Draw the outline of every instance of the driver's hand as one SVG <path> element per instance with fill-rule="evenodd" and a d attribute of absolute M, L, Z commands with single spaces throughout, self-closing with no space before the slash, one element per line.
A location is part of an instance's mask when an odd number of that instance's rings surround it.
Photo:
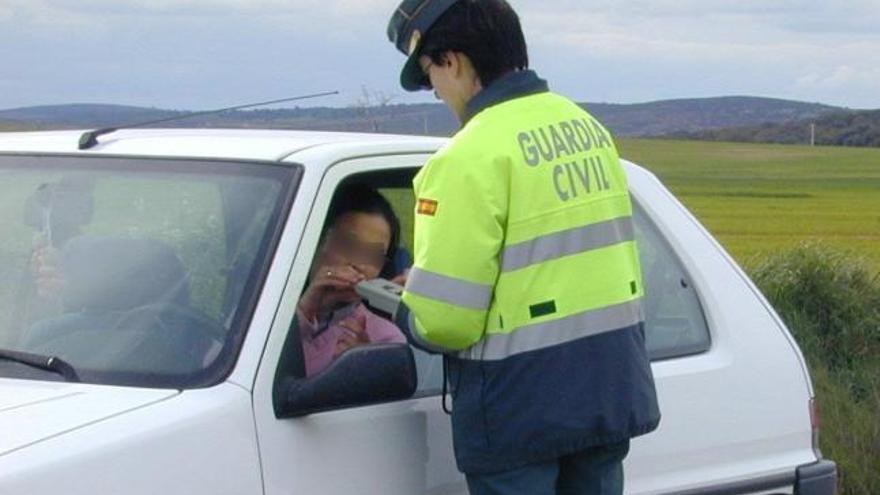
<path fill-rule="evenodd" d="M 360 297 L 354 289 L 356 284 L 365 280 L 365 275 L 356 267 L 352 265 L 340 265 L 338 266 L 324 266 L 319 269 L 300 300 L 299 308 L 308 318 L 313 318 L 341 303 L 351 303 L 359 301 Z"/>
<path fill-rule="evenodd" d="M 334 360 L 343 353 L 352 348 L 364 345 L 369 344 L 370 340 L 366 330 L 366 316 L 361 313 L 349 317 L 337 324 L 344 328 L 346 332 L 344 336 L 340 338 L 337 343 L 334 355 Z"/>

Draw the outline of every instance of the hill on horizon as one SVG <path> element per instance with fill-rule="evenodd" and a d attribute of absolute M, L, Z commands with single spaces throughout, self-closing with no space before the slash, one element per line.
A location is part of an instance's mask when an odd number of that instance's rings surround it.
<path fill-rule="evenodd" d="M 768 98 L 740 96 L 667 100 L 634 104 L 582 103 L 585 108 L 607 126 L 616 135 L 623 137 L 654 137 L 721 129 L 814 119 L 827 114 L 847 112 L 848 109 L 820 104 Z M 160 124 L 164 127 L 213 127 L 329 130 L 451 136 L 458 128 L 458 122 L 442 103 L 429 104 L 388 104 L 373 106 L 325 107 L 297 107 L 285 109 L 264 109 L 231 111 L 213 115 L 199 116 Z M 0 110 L 0 129 L 58 129 L 116 127 L 134 123 L 183 116 L 186 111 L 108 104 L 67 104 Z"/>
<path fill-rule="evenodd" d="M 586 103 L 585 108 L 598 118 L 617 135 L 632 137 L 654 137 L 676 132 L 695 132 L 701 130 L 785 122 L 802 119 L 807 119 L 834 112 L 846 111 L 847 109 L 821 104 L 769 98 L 741 96 L 666 100 L 635 104 L 620 104 Z"/>
<path fill-rule="evenodd" d="M 696 140 L 790 144 L 810 144 L 813 137 L 813 125 L 815 130 L 815 145 L 866 147 L 880 147 L 880 110 L 859 111 L 834 112 L 818 116 L 813 119 L 801 119 L 789 122 L 767 123 L 756 126 L 735 127 L 694 132 L 674 133 L 666 137 Z"/>

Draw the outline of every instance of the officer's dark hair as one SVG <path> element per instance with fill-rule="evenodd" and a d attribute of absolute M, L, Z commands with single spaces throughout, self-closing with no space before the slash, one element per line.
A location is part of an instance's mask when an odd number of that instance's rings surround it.
<path fill-rule="evenodd" d="M 427 56 L 436 64 L 443 63 L 443 54 L 448 51 L 460 52 L 466 55 L 472 63 L 483 86 L 487 86 L 508 72 L 525 69 L 529 66 L 527 48 L 518 15 L 505 0 L 460 0 L 444 13 L 424 35 L 420 54 Z"/>
<path fill-rule="evenodd" d="M 325 239 L 327 232 L 336 222 L 342 216 L 349 213 L 360 213 L 381 215 L 389 225 L 391 234 L 389 247 L 386 253 L 385 262 L 380 273 L 380 277 L 390 279 L 397 275 L 394 271 L 393 261 L 399 246 L 401 229 L 399 220 L 390 204 L 375 188 L 359 183 L 352 183 L 341 186 L 335 193 L 322 232 L 322 244 Z"/>

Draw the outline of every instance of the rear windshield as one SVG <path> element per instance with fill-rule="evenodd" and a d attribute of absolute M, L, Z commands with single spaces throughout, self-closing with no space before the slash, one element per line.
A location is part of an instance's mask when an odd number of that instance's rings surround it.
<path fill-rule="evenodd" d="M 299 174 L 299 168 L 272 164 L 174 160 L 0 155 L 0 350 L 59 358 L 70 365 L 81 382 L 151 387 L 184 388 L 206 386 L 221 380 L 233 365 L 292 196 Z M 65 379 L 58 373 L 0 356 L 0 377 L 50 380 Z"/>

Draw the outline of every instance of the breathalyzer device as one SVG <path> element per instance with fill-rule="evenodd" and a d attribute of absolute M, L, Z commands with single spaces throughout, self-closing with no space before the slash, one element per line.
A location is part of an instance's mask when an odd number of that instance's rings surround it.
<path fill-rule="evenodd" d="M 355 285 L 356 292 L 363 298 L 368 307 L 391 317 L 394 317 L 400 303 L 401 297 L 404 287 L 388 280 L 379 278 L 361 282 Z"/>

